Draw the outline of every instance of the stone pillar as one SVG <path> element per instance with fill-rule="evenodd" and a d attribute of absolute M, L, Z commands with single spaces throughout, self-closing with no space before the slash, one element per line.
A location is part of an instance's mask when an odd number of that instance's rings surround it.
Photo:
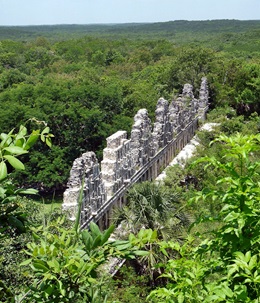
<path fill-rule="evenodd" d="M 154 143 L 153 144 L 152 129 L 151 122 L 146 109 L 142 109 L 137 112 L 134 118 L 134 122 L 131 133 L 131 139 L 130 143 L 131 149 L 131 153 L 133 157 L 133 163 L 136 170 L 140 168 L 155 154 Z"/>
<path fill-rule="evenodd" d="M 206 112 L 208 108 L 208 104 L 209 94 L 208 89 L 207 78 L 205 77 L 203 77 L 201 83 L 201 85 L 199 95 L 199 106 L 198 113 L 200 120 L 204 121 L 206 118 Z"/>
<path fill-rule="evenodd" d="M 173 137 L 177 134 L 179 133 L 180 129 L 180 110 L 178 102 L 176 100 L 172 100 L 169 107 L 169 121 L 171 126 L 171 130 Z"/>
<path fill-rule="evenodd" d="M 155 113 L 155 121 L 152 134 L 155 147 L 155 152 L 157 152 L 162 148 L 167 145 L 168 142 L 172 140 L 173 136 L 172 130 L 172 126 L 170 121 L 170 117 L 168 101 L 162 98 L 160 98 L 157 103 L 157 105 Z"/>
<path fill-rule="evenodd" d="M 67 188 L 64 193 L 63 206 L 62 206 L 64 210 L 68 210 L 70 215 L 70 219 L 74 220 L 76 216 L 78 207 L 78 200 L 81 188 L 83 183 L 83 198 L 81 210 L 81 217 L 84 221 L 84 218 L 88 218 L 95 215 L 98 209 L 106 200 L 106 195 L 105 190 L 100 171 L 98 162 L 96 156 L 94 152 L 86 152 L 80 157 L 75 160 L 72 167 L 67 185 Z"/>
<path fill-rule="evenodd" d="M 133 163 L 130 148 L 130 140 L 127 139 L 127 131 L 119 131 L 107 138 L 107 146 L 103 152 L 103 160 L 101 163 L 101 168 L 103 179 L 108 197 L 110 197 L 119 189 L 123 186 L 125 181 L 129 179 L 133 175 L 134 171 Z"/>

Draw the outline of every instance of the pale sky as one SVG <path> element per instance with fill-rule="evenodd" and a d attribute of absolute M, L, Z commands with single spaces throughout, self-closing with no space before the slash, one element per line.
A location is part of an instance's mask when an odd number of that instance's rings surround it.
<path fill-rule="evenodd" d="M 104 23 L 154 22 L 160 22 L 176 20 L 204 20 L 221 19 L 260 20 L 260 0 L 0 0 L 0 25 L 32 25 L 55 24 L 81 24 Z"/>

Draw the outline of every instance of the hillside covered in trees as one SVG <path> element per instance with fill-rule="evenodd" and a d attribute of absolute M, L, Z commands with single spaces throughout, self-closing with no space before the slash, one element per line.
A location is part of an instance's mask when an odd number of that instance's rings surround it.
<path fill-rule="evenodd" d="M 259 152 L 260 106 L 260 21 L 215 20 L 209 21 L 179 21 L 151 24 L 95 25 L 67 25 L 27 27 L 0 27 L 0 218 L 0 302 L 86 302 L 105 303 L 178 302 L 197 303 L 202 302 L 259 303 L 260 260 L 259 221 L 260 156 Z M 175 166 L 169 169 L 162 185 L 148 182 L 138 184 L 129 191 L 127 205 L 113 213 L 114 223 L 124 225 L 125 233 L 118 232 L 109 240 L 110 235 L 116 230 L 114 225 L 102 232 L 94 223 L 85 232 L 79 229 L 79 213 L 74 224 L 68 221 L 58 212 L 22 196 L 37 194 L 37 189 L 44 193 L 63 193 L 73 160 L 86 151 L 95 151 L 99 159 L 107 137 L 119 129 L 130 130 L 136 111 L 143 107 L 153 114 L 159 96 L 169 100 L 178 97 L 184 83 L 191 83 L 197 96 L 202 75 L 208 78 L 210 93 L 209 121 L 218 123 L 212 132 L 199 131 L 197 135 L 201 145 L 185 167 Z M 113 278 L 107 271 L 107 261 L 115 257 L 127 262 Z"/>
<path fill-rule="evenodd" d="M 0 56 L 0 100 L 1 106 L 0 127 L 3 132 L 25 123 L 29 127 L 34 123 L 31 118 L 46 122 L 54 134 L 52 151 L 39 146 L 30 155 L 25 157 L 28 162 L 26 178 L 20 176 L 19 183 L 27 182 L 46 192 L 63 190 L 67 180 L 72 161 L 83 152 L 89 150 L 95 151 L 99 157 L 107 137 L 120 128 L 129 131 L 135 112 L 141 108 L 146 108 L 152 114 L 159 96 L 169 99 L 177 96 L 184 83 L 191 83 L 197 92 L 200 78 L 206 75 L 210 84 L 211 98 L 211 106 L 224 105 L 231 105 L 239 112 L 248 115 L 254 111 L 258 111 L 259 89 L 259 21 L 220 20 L 195 22 L 184 21 L 150 24 L 101 25 L 91 26 L 78 25 L 23 27 L 1 27 Z"/>

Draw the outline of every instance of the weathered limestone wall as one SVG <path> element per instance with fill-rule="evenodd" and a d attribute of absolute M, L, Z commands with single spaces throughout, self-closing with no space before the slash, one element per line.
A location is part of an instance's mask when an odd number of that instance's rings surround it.
<path fill-rule="evenodd" d="M 150 118 L 148 117 L 148 113 L 146 109 L 140 109 L 137 113 L 134 118 L 134 123 L 132 127 L 130 143 L 131 147 L 131 152 L 133 156 L 133 163 L 135 170 L 141 167 L 153 156 L 155 151 L 154 148 L 154 143 L 152 135 L 152 126 Z"/>
<path fill-rule="evenodd" d="M 67 189 L 64 194 L 63 208 L 70 210 L 72 219 L 75 217 L 77 206 L 77 201 L 83 181 L 84 194 L 81 212 L 81 221 L 83 225 L 90 220 L 94 220 L 109 211 L 109 205 L 110 201 L 112 206 L 120 192 L 120 199 L 128 187 L 135 182 L 142 180 L 150 180 L 155 178 L 159 174 L 161 169 L 170 162 L 176 151 L 184 147 L 193 136 L 197 125 L 197 119 L 205 120 L 208 104 L 208 93 L 207 78 L 202 78 L 201 86 L 199 94 L 199 99 L 194 98 L 192 85 L 185 84 L 182 92 L 177 99 L 170 102 L 162 98 L 158 100 L 155 113 L 155 121 L 153 126 L 146 109 L 140 109 L 135 116 L 130 138 L 128 140 L 126 131 L 119 131 L 107 138 L 107 146 L 103 152 L 103 161 L 101 161 L 101 169 L 94 153 L 90 152 L 85 153 L 79 158 L 74 161 L 71 171 Z"/>
<path fill-rule="evenodd" d="M 101 170 L 104 184 L 106 191 L 108 197 L 110 197 L 123 185 L 125 180 L 130 179 L 134 172 L 134 165 L 130 147 L 130 140 L 127 139 L 127 131 L 119 131 L 107 138 L 107 147 L 103 151 L 103 160 L 101 163 Z"/>
<path fill-rule="evenodd" d="M 208 88 L 207 79 L 206 77 L 203 77 L 201 83 L 201 85 L 199 95 L 199 106 L 198 113 L 199 117 L 203 122 L 206 118 L 206 113 L 204 109 L 207 108 L 208 104 L 209 94 Z"/>
<path fill-rule="evenodd" d="M 83 203 L 81 213 L 81 219 L 84 220 L 84 218 L 91 216 L 95 216 L 96 213 L 101 206 L 103 202 L 107 200 L 107 197 L 103 180 L 102 179 L 98 161 L 94 152 L 85 152 L 81 157 L 76 159 L 73 164 L 67 186 L 69 187 L 64 193 L 63 205 L 63 209 L 70 211 L 70 217 L 73 221 L 75 218 L 77 210 L 78 199 L 82 185 L 83 185 Z"/>
<path fill-rule="evenodd" d="M 156 109 L 155 112 L 155 122 L 153 128 L 153 142 L 155 149 L 155 153 L 157 152 L 169 142 L 173 137 L 172 126 L 171 128 L 170 117 L 168 101 L 162 98 L 160 98 L 157 103 Z"/>

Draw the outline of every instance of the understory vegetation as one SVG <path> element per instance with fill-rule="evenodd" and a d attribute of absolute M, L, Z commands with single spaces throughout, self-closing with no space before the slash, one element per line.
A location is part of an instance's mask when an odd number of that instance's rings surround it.
<path fill-rule="evenodd" d="M 242 32 L 225 33 L 226 46 L 220 38 L 225 34 L 203 36 L 203 30 L 197 24 L 197 42 L 191 45 L 191 34 L 186 27 L 181 41 L 169 39 L 147 39 L 140 30 L 136 39 L 123 36 L 120 28 L 120 38 L 108 35 L 82 36 L 72 39 L 59 39 L 54 34 L 25 41 L 0 40 L 0 231 L 0 302 L 55 302 L 130 303 L 148 302 L 155 303 L 246 302 L 260 303 L 260 222 L 260 138 L 259 133 L 260 55 L 255 46 L 260 41 L 257 21 Z M 94 150 L 99 158 L 107 136 L 120 129 L 130 131 L 134 115 L 139 108 L 148 108 L 152 120 L 157 98 L 163 97 L 169 100 L 178 96 L 184 83 L 191 83 L 197 97 L 202 75 L 208 77 L 210 92 L 210 109 L 207 121 L 217 123 L 212 131 L 198 131 L 197 136 L 200 143 L 193 157 L 187 160 L 185 167 L 177 165 L 167 168 L 167 176 L 162 183 L 145 182 L 137 184 L 129 191 L 127 204 L 113 213 L 114 224 L 103 232 L 93 222 L 88 230 L 81 231 L 79 227 L 79 212 L 75 222 L 68 221 L 65 214 L 51 205 L 47 208 L 39 200 L 39 193 L 55 196 L 64 189 L 73 160 L 87 150 Z M 117 264 L 124 262 L 123 266 L 116 272 Z M 155 28 L 160 33 L 160 23 Z"/>

